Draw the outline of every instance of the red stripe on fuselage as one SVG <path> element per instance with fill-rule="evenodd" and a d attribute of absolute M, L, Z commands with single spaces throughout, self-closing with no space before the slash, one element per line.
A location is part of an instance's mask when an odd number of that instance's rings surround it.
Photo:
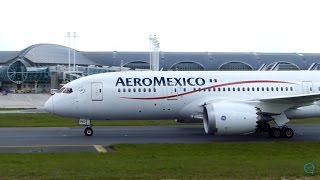
<path fill-rule="evenodd" d="M 223 87 L 234 85 L 245 84 L 265 83 L 270 83 L 287 84 L 294 84 L 296 83 L 292 83 L 283 81 L 263 80 L 253 80 L 251 81 L 243 81 L 233 82 L 221 84 L 219 84 L 207 87 L 198 89 L 196 90 L 183 93 L 169 96 L 151 97 L 143 98 L 139 98 L 125 97 L 121 97 L 121 98 L 137 100 L 155 100 L 164 99 L 173 98 L 185 95 L 192 94 L 196 92 L 197 92 L 208 89 L 212 88 Z"/>

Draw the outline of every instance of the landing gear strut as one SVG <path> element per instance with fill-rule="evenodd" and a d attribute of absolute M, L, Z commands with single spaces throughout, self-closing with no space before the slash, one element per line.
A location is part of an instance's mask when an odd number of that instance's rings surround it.
<path fill-rule="evenodd" d="M 87 136 L 91 136 L 93 135 L 93 131 L 91 123 L 91 120 L 87 119 L 80 119 L 79 121 L 79 125 L 86 126 L 86 128 L 84 130 L 84 134 Z"/>
<path fill-rule="evenodd" d="M 273 138 L 278 138 L 282 137 L 287 138 L 292 138 L 294 135 L 294 131 L 292 129 L 285 126 L 278 128 L 270 128 L 269 132 L 269 136 Z"/>

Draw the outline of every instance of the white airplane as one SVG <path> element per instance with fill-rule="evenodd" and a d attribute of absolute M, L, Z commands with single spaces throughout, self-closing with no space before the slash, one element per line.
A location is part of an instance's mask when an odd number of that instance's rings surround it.
<path fill-rule="evenodd" d="M 207 71 L 203 72 L 189 71 L 131 71 L 129 72 L 116 72 L 92 75 L 75 80 L 65 85 L 45 103 L 45 110 L 53 114 L 80 119 L 79 124 L 86 126 L 84 135 L 91 136 L 93 132 L 90 119 L 98 120 L 121 119 L 174 119 L 178 122 L 196 122 L 203 121 L 204 129 L 207 134 L 241 134 L 255 132 L 267 131 L 271 137 L 277 138 L 282 137 L 292 138 L 295 132 L 285 124 L 291 119 L 314 117 L 320 117 L 320 73 L 315 71 L 257 71 L 239 72 Z M 270 127 L 270 122 L 274 122 L 274 127 Z"/>

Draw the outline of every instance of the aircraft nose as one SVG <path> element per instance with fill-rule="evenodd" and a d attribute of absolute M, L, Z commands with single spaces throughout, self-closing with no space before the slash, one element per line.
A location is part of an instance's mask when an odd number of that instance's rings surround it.
<path fill-rule="evenodd" d="M 44 106 L 45 111 L 50 112 L 48 113 L 53 113 L 54 115 L 54 108 L 53 97 L 50 97 L 46 102 Z"/>

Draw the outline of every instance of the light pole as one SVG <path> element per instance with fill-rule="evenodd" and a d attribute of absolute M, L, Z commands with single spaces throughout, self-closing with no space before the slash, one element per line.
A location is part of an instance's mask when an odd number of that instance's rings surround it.
<path fill-rule="evenodd" d="M 73 71 L 76 71 L 76 64 L 75 51 L 75 42 L 77 35 L 76 37 L 76 32 L 73 32 L 74 36 L 74 44 L 73 53 L 74 55 L 73 60 L 74 66 Z"/>
<path fill-rule="evenodd" d="M 69 40 L 68 51 L 68 69 L 70 73 L 70 67 L 71 69 L 70 64 L 71 64 L 70 59 L 70 32 L 67 32 L 68 42 Z"/>
<path fill-rule="evenodd" d="M 153 71 L 159 71 L 159 50 L 160 44 L 156 35 L 153 35 L 153 38 L 151 34 L 149 39 L 150 41 L 150 69 Z"/>

